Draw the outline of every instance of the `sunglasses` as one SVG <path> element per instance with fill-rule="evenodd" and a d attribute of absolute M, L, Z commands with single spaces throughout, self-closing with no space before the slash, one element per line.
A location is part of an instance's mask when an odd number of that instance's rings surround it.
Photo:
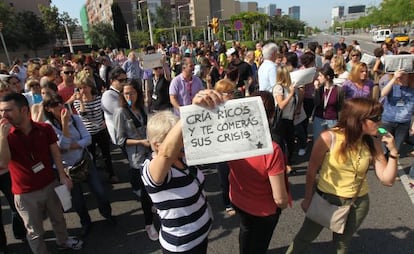
<path fill-rule="evenodd" d="M 73 75 L 74 73 L 74 71 L 64 71 L 62 72 L 66 75 Z"/>
<path fill-rule="evenodd" d="M 380 122 L 382 120 L 382 116 L 380 115 L 374 115 L 376 116 L 371 116 L 366 118 L 374 122 Z"/>
<path fill-rule="evenodd" d="M 164 67 L 155 67 L 154 70 L 160 70 Z"/>

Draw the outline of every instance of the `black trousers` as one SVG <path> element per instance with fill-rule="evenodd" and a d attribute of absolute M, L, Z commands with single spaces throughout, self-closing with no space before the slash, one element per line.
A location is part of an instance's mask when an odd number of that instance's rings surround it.
<path fill-rule="evenodd" d="M 15 239 L 26 239 L 26 230 L 23 221 L 19 215 L 15 207 L 14 201 L 14 197 L 11 191 L 11 182 L 10 173 L 6 173 L 0 176 L 0 189 L 3 193 L 9 204 L 11 210 L 12 220 L 12 228 Z M 7 245 L 7 240 L 6 235 L 4 229 L 2 218 L 2 209 L 0 204 L 0 251 L 5 250 Z"/>
<path fill-rule="evenodd" d="M 235 208 L 240 217 L 239 247 L 239 254 L 266 254 L 275 228 L 278 222 L 281 213 L 281 209 L 279 207 L 274 214 L 269 216 L 255 216 L 247 213 L 240 209 L 236 207 Z"/>

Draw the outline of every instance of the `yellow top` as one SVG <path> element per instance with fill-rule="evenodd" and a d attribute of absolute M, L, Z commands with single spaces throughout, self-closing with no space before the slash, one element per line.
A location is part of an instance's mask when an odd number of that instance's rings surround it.
<path fill-rule="evenodd" d="M 365 175 L 370 163 L 371 155 L 368 147 L 361 143 L 356 150 L 350 150 L 346 151 L 346 158 L 339 158 L 339 149 L 345 138 L 343 133 L 335 130 L 330 132 L 336 137 L 333 140 L 334 144 L 327 153 L 323 161 L 319 174 L 318 188 L 323 192 L 346 198 L 353 198 L 358 190 L 358 185 L 361 184 L 361 180 L 365 178 L 360 189 L 358 197 L 368 194 L 368 184 Z"/>

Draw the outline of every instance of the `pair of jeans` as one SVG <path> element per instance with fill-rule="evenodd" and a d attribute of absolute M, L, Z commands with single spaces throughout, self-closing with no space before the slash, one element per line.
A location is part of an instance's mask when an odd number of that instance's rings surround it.
<path fill-rule="evenodd" d="M 321 118 L 315 116 L 313 122 L 313 141 L 315 142 L 319 137 L 321 133 L 325 130 L 329 129 L 333 127 L 337 124 L 337 120 L 328 120 Z"/>
<path fill-rule="evenodd" d="M 115 175 L 113 168 L 113 166 L 110 152 L 110 148 L 111 146 L 109 134 L 107 129 L 106 128 L 102 130 L 95 134 L 91 135 L 92 139 L 92 143 L 88 147 L 88 149 L 91 153 L 93 157 L 93 160 L 96 166 L 96 145 L 98 145 L 101 151 L 103 159 L 104 159 L 106 170 L 110 178 L 111 177 Z"/>
<path fill-rule="evenodd" d="M 266 254 L 271 240 L 273 235 L 274 230 L 278 222 L 282 210 L 278 207 L 274 214 L 267 216 L 258 216 L 252 215 L 244 211 L 237 207 L 235 208 L 240 217 L 239 245 L 239 254 Z"/>
<path fill-rule="evenodd" d="M 351 240 L 353 235 L 360 226 L 367 215 L 369 210 L 369 198 L 368 194 L 357 198 L 351 207 L 343 234 L 333 233 L 333 242 L 334 242 L 337 254 L 344 254 L 348 252 Z M 302 226 L 287 250 L 285 254 L 301 253 L 305 253 L 314 239 L 316 239 L 324 227 L 313 221 L 307 218 L 305 218 Z M 352 199 L 345 199 L 329 194 L 324 194 L 324 198 L 329 201 L 329 203 L 337 205 L 347 205 L 352 203 Z"/>
<path fill-rule="evenodd" d="M 222 193 L 222 197 L 225 208 L 229 208 L 232 207 L 229 196 L 229 174 L 230 170 L 227 162 L 221 162 L 216 164 L 217 171 L 220 183 Z"/>
<path fill-rule="evenodd" d="M 129 169 L 130 179 L 131 185 L 133 190 L 136 190 L 141 189 L 141 195 L 140 200 L 144 215 L 144 219 L 145 225 L 149 225 L 153 224 L 153 217 L 152 208 L 153 204 L 151 199 L 149 195 L 144 186 L 144 184 L 142 180 L 141 175 L 140 169 L 132 168 Z"/>
<path fill-rule="evenodd" d="M 287 148 L 287 165 L 291 166 L 293 162 L 293 153 L 295 144 L 294 135 L 294 127 L 293 120 L 285 119 L 280 119 L 276 126 L 272 131 L 274 135 L 278 137 L 278 140 L 286 142 Z"/>
<path fill-rule="evenodd" d="M 107 219 L 111 218 L 112 214 L 111 206 L 102 180 L 96 168 L 94 163 L 91 161 L 89 168 L 89 174 L 86 182 L 88 185 L 92 194 L 94 195 L 97 201 L 99 211 L 101 215 Z M 73 187 L 71 191 L 72 199 L 73 206 L 75 210 L 80 218 L 80 222 L 83 227 L 91 224 L 91 220 L 86 203 L 83 192 L 82 182 L 76 182 L 78 183 L 73 183 Z"/>

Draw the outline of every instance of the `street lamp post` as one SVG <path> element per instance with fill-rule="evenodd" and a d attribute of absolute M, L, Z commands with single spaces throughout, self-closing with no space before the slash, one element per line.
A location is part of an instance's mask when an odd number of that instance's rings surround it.
<path fill-rule="evenodd" d="M 145 2 L 147 0 L 142 0 L 138 1 L 138 6 L 140 19 L 141 29 L 144 30 L 143 25 L 142 12 L 141 7 L 141 3 Z"/>
<path fill-rule="evenodd" d="M 147 7 L 147 16 L 148 24 L 148 28 L 150 35 L 150 39 L 151 45 L 154 45 L 153 37 L 152 24 L 151 20 L 150 13 L 148 6 Z M 139 8 L 140 14 L 141 14 L 141 11 L 140 4 L 144 2 L 147 2 L 147 0 L 142 0 L 138 1 Z M 139 16 L 141 16 L 141 25 L 142 23 L 142 15 Z"/>
<path fill-rule="evenodd" d="M 188 3 L 189 4 L 180 5 L 177 7 L 178 11 L 178 17 L 179 23 L 179 27 L 181 27 L 181 20 L 180 9 L 184 7 L 191 5 Z"/>
<path fill-rule="evenodd" d="M 11 66 L 11 62 L 10 59 L 6 45 L 2 32 L 3 27 L 3 23 L 1 22 L 0 22 L 0 36 L 4 50 L 7 58 L 8 64 L 10 66 Z"/>

